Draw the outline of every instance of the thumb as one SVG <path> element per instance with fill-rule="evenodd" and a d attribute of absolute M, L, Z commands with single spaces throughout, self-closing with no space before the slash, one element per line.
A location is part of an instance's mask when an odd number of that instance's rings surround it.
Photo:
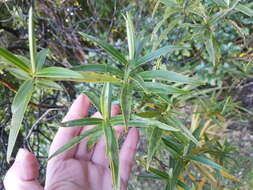
<path fill-rule="evenodd" d="M 37 179 L 39 172 L 38 173 L 39 166 L 38 162 L 35 156 L 27 150 L 23 149 L 19 149 L 19 150 L 14 163 L 8 171 L 4 179 L 4 185 L 6 189 L 7 190 L 43 190 L 42 186 L 39 183 Z"/>

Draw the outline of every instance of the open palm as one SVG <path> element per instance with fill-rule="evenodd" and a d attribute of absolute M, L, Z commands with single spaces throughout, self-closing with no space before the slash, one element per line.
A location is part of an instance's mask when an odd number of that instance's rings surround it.
<path fill-rule="evenodd" d="M 106 156 L 106 146 L 105 139 L 103 136 L 91 151 L 88 151 L 86 144 L 87 140 L 83 140 L 79 145 L 53 158 L 48 162 L 45 188 L 42 187 L 37 180 L 38 174 L 38 168 L 39 166 L 35 156 L 26 150 L 22 149 L 21 148 L 13 165 L 7 173 L 4 182 L 6 190 L 43 190 L 41 189 L 50 190 L 111 190 L 112 186 L 111 175 L 109 167 L 109 163 Z M 132 164 L 139 139 L 138 129 L 132 128 L 129 132 L 125 141 L 122 146 L 120 153 L 120 168 L 121 190 L 127 189 L 127 185 L 131 170 Z M 59 128 L 50 148 L 49 154 L 53 153 L 73 138 L 88 129 L 92 128 L 92 126 L 88 126 L 83 128 L 79 127 L 67 128 Z M 87 97 L 80 95 L 74 102 L 64 120 L 67 121 L 82 118 L 87 115 L 90 102 Z M 117 115 L 120 109 L 116 106 L 112 106 L 112 115 Z M 115 127 L 115 130 L 118 136 L 123 132 L 123 127 Z M 92 117 L 101 117 L 99 113 L 95 113 Z"/>

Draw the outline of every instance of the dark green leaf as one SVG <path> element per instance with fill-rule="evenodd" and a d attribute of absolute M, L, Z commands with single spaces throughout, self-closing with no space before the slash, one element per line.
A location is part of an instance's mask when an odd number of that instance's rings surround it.
<path fill-rule="evenodd" d="M 102 48 L 113 58 L 117 61 L 121 63 L 122 64 L 127 65 L 128 62 L 127 61 L 124 56 L 125 55 L 122 55 L 119 51 L 109 44 L 108 44 L 105 42 L 99 40 L 94 37 L 89 35 L 82 32 L 79 33 L 85 38 L 90 40 L 98 45 Z"/>
<path fill-rule="evenodd" d="M 88 125 L 98 125 L 102 123 L 103 119 L 97 118 L 83 118 L 81 119 L 73 120 L 66 122 L 65 122 L 61 124 L 63 128 L 64 127 L 84 127 Z"/>
<path fill-rule="evenodd" d="M 28 73 L 32 72 L 31 71 L 30 69 L 24 61 L 20 59 L 16 56 L 7 50 L 3 48 L 0 48 L 0 57 L 1 57 L 10 64 Z"/>
<path fill-rule="evenodd" d="M 55 81 L 67 81 L 86 82 L 121 82 L 120 80 L 114 77 L 108 75 L 95 73 L 93 72 L 82 72 L 72 71 L 72 70 L 60 67 L 48 67 L 43 69 L 36 74 L 36 77 L 45 78 Z"/>
<path fill-rule="evenodd" d="M 219 170 L 223 170 L 223 167 L 216 163 L 211 160 L 205 156 L 201 155 L 190 155 L 183 157 L 188 160 L 192 160 L 198 162 L 209 166 L 215 169 Z"/>
<path fill-rule="evenodd" d="M 138 74 L 145 80 L 150 80 L 154 79 L 163 80 L 174 82 L 189 84 L 201 84 L 202 82 L 189 77 L 183 75 L 175 72 L 169 71 L 157 70 L 153 70 L 155 71 L 147 71 L 139 73 Z"/>
<path fill-rule="evenodd" d="M 160 141 L 163 134 L 163 130 L 161 130 L 161 129 L 157 127 L 153 127 L 152 132 L 149 138 L 148 152 L 147 159 L 147 169 L 149 168 L 151 160 L 152 160 L 152 158 L 156 151 L 158 147 L 159 145 L 160 147 Z"/>
<path fill-rule="evenodd" d="M 149 167 L 148 170 L 148 171 L 153 173 L 161 177 L 166 180 L 170 179 L 169 178 L 169 176 L 166 172 L 153 168 L 154 167 Z"/>
<path fill-rule="evenodd" d="M 12 112 L 12 117 L 11 121 L 9 138 L 8 142 L 7 155 L 7 160 L 9 163 L 11 156 L 12 152 L 17 138 L 19 130 L 20 130 L 23 118 L 27 107 L 32 95 L 33 91 L 33 80 L 29 79 L 28 79 L 21 85 L 17 93 L 14 98 L 11 108 Z"/>
<path fill-rule="evenodd" d="M 177 158 L 180 157 L 181 153 L 182 155 L 183 146 L 180 144 L 173 141 L 173 139 L 162 138 L 162 141 L 166 146 L 171 154 L 173 158 Z"/>
<path fill-rule="evenodd" d="M 190 187 L 184 183 L 178 180 L 177 185 L 186 190 L 192 190 L 191 187 Z"/>
<path fill-rule="evenodd" d="M 127 83 L 124 83 L 121 90 L 120 101 L 121 110 L 124 117 L 124 122 L 126 129 L 128 128 L 128 124 L 130 119 L 131 114 L 132 100 L 132 92 L 130 84 L 126 82 Z"/>
<path fill-rule="evenodd" d="M 70 68 L 71 70 L 76 71 L 91 72 L 106 73 L 110 73 L 112 75 L 123 76 L 123 72 L 115 67 L 105 64 L 89 64 L 87 65 L 83 65 Z"/>
<path fill-rule="evenodd" d="M 166 29 L 164 29 L 159 37 L 159 39 L 155 42 L 153 46 L 153 50 L 156 49 L 157 49 L 157 48 L 161 43 L 168 35 L 172 30 L 176 28 L 176 27 L 179 23 L 184 17 L 185 16 L 181 16 L 181 17 L 173 19 L 170 23 L 166 25 Z"/>
<path fill-rule="evenodd" d="M 215 55 L 215 50 L 212 37 L 211 36 L 208 40 L 207 38 L 206 44 L 206 48 L 209 56 L 209 60 L 211 61 L 214 66 L 216 62 Z"/>
<path fill-rule="evenodd" d="M 146 87 L 145 89 L 145 84 L 144 80 L 139 74 L 138 72 L 137 74 L 130 78 L 132 79 L 133 83 L 138 89 L 142 89 L 145 93 L 148 93 Z"/>
<path fill-rule="evenodd" d="M 148 118 L 142 118 L 138 116 L 134 115 L 131 115 L 131 117 L 129 121 L 128 125 L 132 127 L 140 127 L 138 128 L 145 127 L 156 126 L 161 129 L 169 131 L 179 131 L 179 129 L 177 129 L 168 125 L 157 120 L 152 119 Z M 112 117 L 110 120 L 112 126 L 120 126 L 124 125 L 123 115 L 119 115 Z"/>
<path fill-rule="evenodd" d="M 253 10 L 250 8 L 246 6 L 239 3 L 235 8 L 235 10 L 236 10 L 250 17 L 253 17 Z"/>
<path fill-rule="evenodd" d="M 173 14 L 178 13 L 179 10 L 174 8 L 167 7 L 165 11 L 165 15 L 164 15 L 162 20 L 156 24 L 155 28 L 154 28 L 152 33 L 151 40 L 153 41 L 156 34 L 161 27 L 161 26 L 167 22 L 168 18 L 170 18 Z"/>
<path fill-rule="evenodd" d="M 234 9 L 240 1 L 241 0 L 235 0 L 230 8 L 225 9 L 218 12 L 211 16 L 208 22 L 209 22 L 210 25 L 212 25 L 216 23 L 218 23 L 216 22 L 228 15 L 228 13 Z"/>
<path fill-rule="evenodd" d="M 56 156 L 61 153 L 66 151 L 77 145 L 81 140 L 90 135 L 97 132 L 97 131 L 101 130 L 101 127 L 100 126 L 96 126 L 91 129 L 84 132 L 80 135 L 75 137 L 69 141 L 69 142 L 64 145 L 51 155 L 50 155 L 48 159 L 50 160 L 52 158 Z"/>
<path fill-rule="evenodd" d="M 39 79 L 41 80 L 36 80 L 36 86 L 40 88 L 51 89 L 59 90 L 63 90 L 63 89 L 60 85 L 55 82 L 49 80 Z"/>
<path fill-rule="evenodd" d="M 20 69 L 14 68 L 8 68 L 7 70 L 14 76 L 18 79 L 23 80 L 31 79 L 32 78 L 28 75 L 29 74 L 24 71 Z"/>
<path fill-rule="evenodd" d="M 181 133 L 190 140 L 194 142 L 197 146 L 199 144 L 198 140 L 194 137 L 190 130 L 186 127 L 177 119 L 171 117 L 167 117 L 171 125 L 173 125 L 175 128 L 180 129 Z"/>
<path fill-rule="evenodd" d="M 160 83 L 156 82 L 145 82 L 145 87 L 147 90 L 147 92 L 157 94 L 157 93 L 162 94 L 179 94 L 183 95 L 188 93 L 187 91 L 174 87 Z"/>
<path fill-rule="evenodd" d="M 81 93 L 84 93 L 89 99 L 100 113 L 101 113 L 100 102 L 100 98 L 95 92 L 90 90 L 88 91 L 89 90 L 85 90 Z"/>
<path fill-rule="evenodd" d="M 161 56 L 171 52 L 181 50 L 185 48 L 177 46 L 169 45 L 164 47 L 149 53 L 143 57 L 140 58 L 136 60 L 134 67 L 135 68 L 136 68 L 144 64 L 160 57 Z"/>
<path fill-rule="evenodd" d="M 174 0 L 159 0 L 160 2 L 168 6 L 177 6 L 177 2 Z"/>
<path fill-rule="evenodd" d="M 46 57 L 48 54 L 49 50 L 47 49 L 42 49 L 37 55 L 36 59 L 37 65 L 36 70 L 37 72 L 41 70 L 42 69 L 46 59 Z"/>

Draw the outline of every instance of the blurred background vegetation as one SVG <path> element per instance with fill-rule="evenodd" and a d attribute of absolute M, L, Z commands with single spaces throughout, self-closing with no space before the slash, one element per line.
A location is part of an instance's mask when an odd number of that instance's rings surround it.
<path fill-rule="evenodd" d="M 49 0 L 45 1 L 11 0 L 0 0 L 0 46 L 16 54 L 29 56 L 27 19 L 29 7 L 34 4 L 35 31 L 38 49 L 47 48 L 49 49 L 46 65 L 68 67 L 89 64 L 113 62 L 102 50 L 93 44 L 82 39 L 78 33 L 80 31 L 90 34 L 110 43 L 122 50 L 127 50 L 125 23 L 123 15 L 127 11 L 131 11 L 139 40 L 144 44 L 144 52 L 170 44 L 183 46 L 188 48 L 176 52 L 169 56 L 164 56 L 154 63 L 145 66 L 150 68 L 159 67 L 193 76 L 205 82 L 205 86 L 196 88 L 190 97 L 172 103 L 171 108 L 174 112 L 174 116 L 181 119 L 186 126 L 195 128 L 199 125 L 210 126 L 204 146 L 211 150 L 219 153 L 217 161 L 230 171 L 236 180 L 224 178 L 224 176 L 215 176 L 219 184 L 219 188 L 202 179 L 204 171 L 194 170 L 194 165 L 190 166 L 184 177 L 189 184 L 195 181 L 196 189 L 233 189 L 248 190 L 253 189 L 253 123 L 252 119 L 253 109 L 253 79 L 252 75 L 253 57 L 253 3 L 249 0 L 234 1 L 224 0 L 103 0 Z M 40 181 L 44 182 L 45 167 L 47 156 L 47 151 L 59 123 L 73 100 L 83 89 L 98 91 L 101 86 L 97 84 L 93 84 L 66 82 L 59 82 L 64 91 L 50 90 L 45 91 L 37 90 L 25 116 L 22 130 L 18 137 L 15 153 L 19 147 L 25 147 L 32 151 L 41 162 L 41 172 Z M 19 79 L 14 77 L 0 65 L 0 182 L 0 189 L 4 189 L 2 182 L 3 177 L 10 165 L 5 161 L 8 136 L 8 127 L 11 117 L 11 102 L 20 83 Z M 147 140 L 150 132 L 143 130 L 141 143 L 137 157 L 137 163 L 128 189 L 163 189 L 165 184 L 148 174 L 142 164 L 146 158 L 147 148 Z M 151 165 L 162 170 L 166 170 L 166 162 L 169 156 L 164 145 L 157 150 Z M 155 111 L 156 104 L 155 97 L 147 97 L 147 110 Z M 228 11 L 220 12 L 229 8 L 238 1 L 242 6 Z M 140 102 L 135 102 L 135 107 L 139 106 Z M 200 184 L 206 184 L 203 188 Z M 90 113 L 95 111 L 91 108 Z"/>

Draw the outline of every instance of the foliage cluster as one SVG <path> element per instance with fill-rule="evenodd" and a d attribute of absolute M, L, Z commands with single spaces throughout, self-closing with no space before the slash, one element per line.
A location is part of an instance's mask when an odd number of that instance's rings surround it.
<path fill-rule="evenodd" d="M 28 106 L 34 104 L 34 93 L 41 90 L 48 94 L 50 88 L 60 92 L 63 88 L 58 81 L 85 83 L 100 83 L 101 90 L 94 85 L 95 90 L 85 89 L 81 91 L 92 101 L 95 109 L 101 112 L 104 119 L 86 118 L 59 124 L 64 127 L 74 127 L 90 125 L 96 126 L 72 140 L 53 154 L 50 158 L 73 147 L 86 137 L 90 138 L 88 144 L 89 148 L 95 145 L 100 136 L 105 135 L 107 144 L 107 154 L 109 159 L 114 189 L 119 189 L 119 160 L 118 155 L 119 145 L 112 126 L 125 126 L 126 132 L 129 127 L 139 127 L 148 141 L 146 158 L 139 160 L 141 165 L 145 167 L 148 173 L 141 177 L 164 181 L 166 190 L 183 189 L 223 189 L 227 187 L 222 180 L 227 179 L 239 184 L 244 182 L 230 174 L 224 166 L 233 159 L 231 156 L 234 149 L 226 139 L 220 137 L 228 119 L 241 116 L 246 112 L 252 115 L 251 111 L 241 106 L 233 96 L 233 90 L 243 80 L 252 75 L 251 47 L 252 43 L 251 31 L 253 12 L 252 8 L 253 3 L 241 0 L 211 0 L 207 1 L 195 0 L 160 0 L 151 3 L 154 7 L 151 17 L 154 24 L 151 35 L 135 23 L 134 10 L 128 10 L 122 13 L 125 22 L 126 40 L 120 34 L 120 46 L 110 44 L 91 35 L 77 30 L 75 36 L 79 35 L 83 39 L 83 43 L 90 47 L 94 44 L 103 50 L 106 54 L 105 58 L 90 59 L 88 64 L 83 60 L 84 64 L 68 63 L 69 68 L 56 64 L 55 59 L 56 55 L 49 55 L 50 47 L 38 49 L 34 26 L 33 8 L 29 10 L 28 28 L 29 56 L 15 54 L 5 48 L 0 48 L 1 68 L 2 74 L 14 76 L 20 85 L 12 102 L 11 110 L 12 114 L 10 125 L 7 154 L 7 160 L 10 161 L 13 150 L 18 138 L 18 134 L 22 128 L 22 122 Z M 121 107 L 122 115 L 111 117 L 110 110 L 113 101 L 117 101 Z M 168 160 L 158 160 L 157 155 L 164 150 L 169 156 Z M 84 6 L 78 1 L 73 1 L 78 6 Z M 7 83 L 3 83 L 6 87 L 11 88 Z M 190 109 L 190 118 L 186 113 Z M 89 51 L 93 48 L 85 48 Z M 47 64 L 49 58 L 51 64 Z"/>

